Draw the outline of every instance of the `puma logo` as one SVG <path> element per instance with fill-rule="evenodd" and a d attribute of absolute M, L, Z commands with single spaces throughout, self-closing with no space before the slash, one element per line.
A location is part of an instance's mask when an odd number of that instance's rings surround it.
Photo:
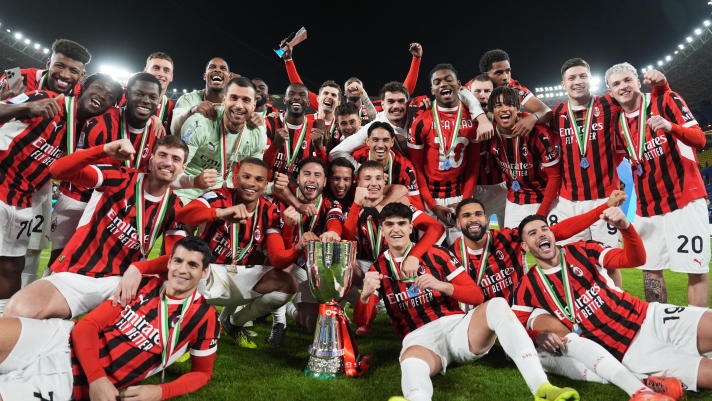
<path fill-rule="evenodd" d="M 144 295 L 143 294 L 139 294 L 138 296 L 139 298 L 139 305 L 142 305 L 148 301 L 148 299 L 144 299 Z"/>
<path fill-rule="evenodd" d="M 695 259 L 692 260 L 695 262 L 701 267 L 702 263 L 702 261 L 695 258 Z"/>

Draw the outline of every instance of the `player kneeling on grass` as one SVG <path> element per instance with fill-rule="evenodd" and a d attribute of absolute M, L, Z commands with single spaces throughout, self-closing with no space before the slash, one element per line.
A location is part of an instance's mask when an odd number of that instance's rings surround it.
<path fill-rule="evenodd" d="M 506 353 L 511 355 L 536 400 L 579 400 L 578 392 L 569 388 L 560 389 L 550 384 L 539 361 L 535 347 L 523 327 L 518 323 L 506 300 L 498 298 L 483 303 L 483 293 L 456 259 L 444 248 L 435 245 L 421 256 L 417 277 L 408 277 L 401 271 L 401 263 L 415 245 L 409 240 L 412 229 L 412 212 L 408 206 L 398 203 L 391 203 L 383 208 L 379 217 L 382 232 L 389 249 L 381 254 L 366 275 L 361 296 L 361 303 L 375 303 L 379 299 L 373 294 L 378 291 L 397 334 L 402 340 L 401 362 L 403 395 L 409 400 L 431 400 L 433 393 L 430 377 L 440 372 L 444 373 L 449 363 L 462 363 L 474 361 L 487 354 L 498 337 Z M 479 306 L 466 314 L 459 307 L 458 302 Z"/>
<path fill-rule="evenodd" d="M 605 269 L 643 266 L 647 255 L 642 240 L 619 208 L 609 208 L 602 213 L 602 219 L 619 229 L 624 239 L 625 249 L 614 249 L 596 241 L 576 242 L 556 248 L 556 241 L 543 216 L 531 215 L 520 223 L 519 230 L 523 243 L 522 248 L 534 256 L 537 266 L 524 275 L 515 293 L 513 309 L 523 324 L 530 324 L 538 314 L 550 314 L 556 317 L 573 333 L 561 333 L 548 350 L 557 349 L 564 355 L 578 359 L 596 373 L 613 374 L 613 378 L 606 378 L 636 397 L 642 383 L 631 377 L 627 383 L 614 380 L 624 373 L 623 368 L 640 375 L 669 375 L 681 380 L 687 390 L 712 389 L 712 361 L 700 355 L 712 351 L 712 313 L 707 309 L 641 301 L 615 286 L 605 272 Z M 675 400 L 683 395 L 682 387 L 676 379 L 663 378 L 664 393 Z M 648 386 L 656 390 L 655 382 L 660 383 L 661 379 L 651 377 L 647 381 Z"/>
<path fill-rule="evenodd" d="M 216 310 L 196 291 L 200 279 L 206 276 L 212 255 L 207 245 L 197 237 L 187 237 L 176 243 L 168 265 L 168 278 L 146 278 L 136 298 L 124 307 L 112 305 L 111 301 L 105 302 L 76 323 L 59 319 L 0 318 L 0 401 L 40 399 L 114 400 L 118 399 L 159 400 L 179 396 L 201 389 L 211 378 L 219 333 Z M 191 356 L 191 371 L 182 375 L 172 382 L 155 385 L 133 385 L 148 377 L 163 371 L 187 351 Z M 119 388 L 129 388 L 119 396 Z"/>

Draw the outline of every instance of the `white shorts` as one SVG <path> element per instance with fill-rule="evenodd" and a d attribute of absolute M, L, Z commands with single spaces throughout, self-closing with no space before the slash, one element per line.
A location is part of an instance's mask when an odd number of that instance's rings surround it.
<path fill-rule="evenodd" d="M 366 273 L 370 271 L 370 267 L 375 263 L 371 260 L 357 259 L 356 262 L 357 267 L 363 272 Z"/>
<path fill-rule="evenodd" d="M 68 304 L 72 314 L 72 318 L 85 314 L 93 310 L 113 295 L 121 279 L 121 276 L 115 276 L 96 278 L 69 272 L 61 272 L 59 273 L 54 273 L 47 277 L 42 278 L 41 280 L 46 280 L 53 284 L 65 299 Z"/>
<path fill-rule="evenodd" d="M 496 215 L 500 227 L 503 227 L 506 214 L 505 213 L 508 190 L 505 182 L 495 185 L 479 185 L 477 186 L 473 197 L 483 203 L 485 211 L 488 216 Z"/>
<path fill-rule="evenodd" d="M 462 236 L 462 232 L 460 228 L 456 226 L 452 227 L 449 227 L 442 222 L 425 204 L 424 206 L 425 212 L 436 220 L 442 224 L 445 229 L 445 238 L 448 244 L 453 244 L 456 239 Z M 458 197 L 446 198 L 433 198 L 437 205 L 444 206 L 448 206 L 452 204 L 461 202 L 463 197 L 459 196 Z"/>
<path fill-rule="evenodd" d="M 314 297 L 311 291 L 307 273 L 305 269 L 300 267 L 296 264 L 293 263 L 291 273 L 296 279 L 298 284 L 298 291 L 296 295 L 293 300 L 293 304 L 298 304 L 302 302 L 311 303 L 319 303 Z"/>
<path fill-rule="evenodd" d="M 27 252 L 32 230 L 33 212 L 32 207 L 22 208 L 8 205 L 0 200 L 0 224 L 3 228 L 3 233 L 0 242 L 0 256 L 13 257 L 23 257 Z"/>
<path fill-rule="evenodd" d="M 206 279 L 201 279 L 197 290 L 202 294 L 211 305 L 222 306 L 238 306 L 247 304 L 254 298 L 264 295 L 252 290 L 265 274 L 272 270 L 273 266 L 257 265 L 238 265 L 210 264 L 210 268 L 209 273 Z"/>
<path fill-rule="evenodd" d="M 48 181 L 41 189 L 32 195 L 32 208 L 33 218 L 31 223 L 32 227 L 30 240 L 27 249 L 36 250 L 48 249 L 50 245 L 49 235 L 51 227 L 52 203 L 52 182 Z"/>
<path fill-rule="evenodd" d="M 457 363 L 462 364 L 471 362 L 479 359 L 488 353 L 490 349 L 478 355 L 471 353 L 469 345 L 468 330 L 475 308 L 464 315 L 456 315 L 443 317 L 426 324 L 406 335 L 402 342 L 402 348 L 399 359 L 407 348 L 418 345 L 427 348 L 436 354 L 441 358 L 442 370 L 440 373 L 445 374 L 447 366 L 451 363 Z"/>
<path fill-rule="evenodd" d="M 563 245 L 578 241 L 595 240 L 614 248 L 620 248 L 622 244 L 619 230 L 615 227 L 602 220 L 599 220 L 589 228 L 567 239 L 557 241 L 557 245 Z M 586 213 L 607 202 L 608 198 L 602 199 L 579 201 L 572 201 L 562 197 L 558 197 L 547 218 L 549 225 L 557 224 L 563 220 Z"/>
<path fill-rule="evenodd" d="M 22 326 L 20 336 L 17 343 L 8 356 L 0 365 L 0 397 L 5 401 L 18 400 L 66 400 L 73 399 L 73 376 L 71 360 L 69 338 L 75 322 L 58 319 L 39 320 L 35 319 L 19 318 Z"/>
<path fill-rule="evenodd" d="M 52 250 L 64 249 L 76 231 L 84 211 L 87 207 L 87 203 L 79 201 L 60 193 L 51 216 L 51 230 L 49 237 L 52 244 Z"/>
<path fill-rule="evenodd" d="M 709 272 L 710 254 L 710 245 L 707 209 L 705 199 L 699 198 L 682 208 L 662 215 L 647 217 L 636 216 L 635 226 L 645 245 L 647 253 L 647 259 L 645 264 L 639 268 L 645 270 L 662 270 L 668 268 L 675 272 L 701 274 Z"/>
<path fill-rule="evenodd" d="M 523 205 L 516 204 L 507 200 L 505 210 L 505 217 L 504 224 L 499 227 L 517 228 L 521 221 L 525 218 L 536 213 L 541 205 L 540 203 L 535 204 L 531 204 Z"/>
<path fill-rule="evenodd" d="M 708 308 L 688 307 L 681 307 L 674 305 L 654 302 L 648 305 L 647 314 L 640 329 L 632 341 L 621 362 L 629 369 L 636 374 L 660 375 L 664 374 L 675 377 L 681 380 L 689 390 L 697 391 L 697 378 L 700 361 L 704 358 L 699 354 L 697 347 L 697 331 L 699 322 L 704 313 L 711 313 Z"/>

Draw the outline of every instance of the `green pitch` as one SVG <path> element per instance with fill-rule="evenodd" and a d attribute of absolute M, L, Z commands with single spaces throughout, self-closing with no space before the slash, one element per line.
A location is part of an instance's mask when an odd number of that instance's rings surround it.
<path fill-rule="evenodd" d="M 371 335 L 358 339 L 362 353 L 374 355 L 370 362 L 370 368 L 363 377 L 356 379 L 345 378 L 327 381 L 304 377 L 303 371 L 308 359 L 307 347 L 313 338 L 288 318 L 288 329 L 285 348 L 273 348 L 266 343 L 271 325 L 271 318 L 265 323 L 256 323 L 253 329 L 260 335 L 255 339 L 258 349 L 244 349 L 237 346 L 229 336 L 223 335 L 220 340 L 213 376 L 209 384 L 198 392 L 179 398 L 183 400 L 308 401 L 372 401 L 385 401 L 391 396 L 400 394 L 400 371 L 398 363 L 400 344 L 386 316 L 379 313 Z M 471 365 L 449 367 L 445 376 L 439 375 L 433 378 L 434 400 L 530 400 L 534 399 L 512 361 L 507 361 L 499 345 L 495 345 L 488 355 Z M 623 391 L 612 385 L 578 382 L 551 375 L 550 380 L 554 385 L 578 389 L 583 401 L 626 401 L 630 399 Z M 686 293 L 687 279 L 685 275 L 666 272 L 666 278 L 670 303 L 687 306 Z M 643 298 L 642 274 L 639 270 L 623 270 L 623 288 L 637 297 Z M 166 380 L 173 380 L 190 369 L 190 362 L 174 364 L 167 369 Z M 712 391 L 688 394 L 689 400 L 712 400 Z M 145 381 L 152 384 L 159 384 L 161 379 L 157 376 Z M 157 243 L 151 257 L 156 257 L 161 244 Z M 43 254 L 45 265 L 49 256 Z"/>

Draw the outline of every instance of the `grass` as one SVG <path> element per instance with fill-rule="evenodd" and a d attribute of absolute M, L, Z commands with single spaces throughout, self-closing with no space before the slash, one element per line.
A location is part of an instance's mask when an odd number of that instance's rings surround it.
<path fill-rule="evenodd" d="M 313 338 L 288 318 L 287 347 L 273 348 L 266 343 L 271 324 L 271 318 L 265 323 L 256 323 L 253 329 L 260 335 L 255 339 L 258 349 L 244 349 L 237 346 L 229 336 L 223 335 L 219 341 L 219 348 L 211 382 L 200 391 L 178 398 L 182 400 L 227 400 L 238 399 L 254 401 L 305 400 L 370 400 L 385 401 L 391 396 L 401 394 L 398 358 L 401 345 L 394 333 L 387 317 L 381 313 L 375 321 L 372 334 L 358 340 L 362 353 L 375 355 L 370 362 L 370 368 L 363 377 L 356 379 L 343 378 L 329 381 L 307 378 L 302 374 L 308 360 L 307 348 Z M 434 400 L 531 400 L 532 396 L 513 362 L 507 361 L 501 348 L 497 344 L 488 355 L 473 364 L 461 366 L 451 366 L 445 376 L 439 375 L 433 378 Z M 579 391 L 583 401 L 622 401 L 630 399 L 623 391 L 612 385 L 578 382 L 551 375 L 550 380 L 554 385 L 573 387 Z M 687 279 L 685 275 L 665 271 L 670 304 L 687 305 L 686 294 Z M 643 297 L 642 273 L 637 269 L 623 270 L 623 287 L 636 297 Z M 167 369 L 167 382 L 190 370 L 190 363 L 175 363 Z M 712 400 L 712 391 L 688 394 L 689 400 Z M 148 379 L 146 383 L 157 384 L 161 380 L 158 375 Z M 151 256 L 157 255 L 158 243 Z"/>

